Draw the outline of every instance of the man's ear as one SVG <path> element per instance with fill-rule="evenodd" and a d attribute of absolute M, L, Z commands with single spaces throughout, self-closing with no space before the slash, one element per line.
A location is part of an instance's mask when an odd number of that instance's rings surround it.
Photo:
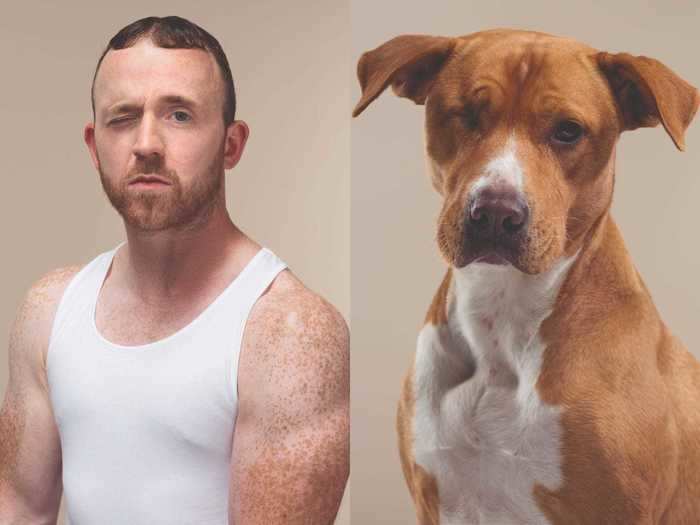
<path fill-rule="evenodd" d="M 417 104 L 423 104 L 436 75 L 444 64 L 455 44 L 456 39 L 452 38 L 421 35 L 403 35 L 391 39 L 375 49 L 364 53 L 359 60 L 357 68 L 357 76 L 362 89 L 362 95 L 353 112 L 353 117 L 357 116 L 391 84 L 396 95 L 411 99 Z"/>
<path fill-rule="evenodd" d="M 608 81 L 622 117 L 624 129 L 630 130 L 642 127 L 655 127 L 660 121 L 679 150 L 684 151 L 684 133 L 696 113 L 700 100 L 698 90 L 676 75 L 673 71 L 657 60 L 643 56 L 635 56 L 625 53 L 615 53 L 600 52 L 593 57 Z"/>
<path fill-rule="evenodd" d="M 248 125 L 243 120 L 234 120 L 226 129 L 224 148 L 224 170 L 231 169 L 237 165 L 242 155 L 250 133 Z"/>
<path fill-rule="evenodd" d="M 93 164 L 98 171 L 100 169 L 98 156 L 97 154 L 95 138 L 95 124 L 91 121 L 86 124 L 84 128 L 84 141 L 88 148 Z"/>

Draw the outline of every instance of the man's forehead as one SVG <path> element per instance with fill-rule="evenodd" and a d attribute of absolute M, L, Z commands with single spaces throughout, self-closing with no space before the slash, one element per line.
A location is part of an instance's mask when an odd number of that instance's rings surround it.
<path fill-rule="evenodd" d="M 143 98 L 153 91 L 159 89 L 169 92 L 176 90 L 178 94 L 191 99 L 203 101 L 208 99 L 221 89 L 220 82 L 212 82 L 212 78 L 218 75 L 216 62 L 212 56 L 204 50 L 196 48 L 190 49 L 174 49 L 157 47 L 149 40 L 144 39 L 131 47 L 118 50 L 110 50 L 103 59 L 95 82 L 95 97 L 100 106 L 110 105 L 124 98 Z"/>

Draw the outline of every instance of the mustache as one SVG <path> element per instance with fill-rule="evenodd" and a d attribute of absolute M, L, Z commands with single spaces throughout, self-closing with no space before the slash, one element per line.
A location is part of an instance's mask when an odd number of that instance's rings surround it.
<path fill-rule="evenodd" d="M 168 170 L 164 163 L 164 158 L 158 155 L 149 155 L 151 156 L 137 158 L 131 170 L 127 174 L 129 178 L 139 175 L 149 175 L 165 177 L 174 175 L 171 170 Z"/>

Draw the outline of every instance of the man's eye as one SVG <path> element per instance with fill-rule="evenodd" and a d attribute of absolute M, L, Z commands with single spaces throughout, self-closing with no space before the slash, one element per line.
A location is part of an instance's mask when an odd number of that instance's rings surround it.
<path fill-rule="evenodd" d="M 119 124 L 126 121 L 131 120 L 131 117 L 120 117 L 122 118 L 117 118 L 110 121 L 109 123 L 110 125 L 115 124 Z"/>
<path fill-rule="evenodd" d="M 191 116 L 187 113 L 183 111 L 177 111 L 173 113 L 173 114 L 178 122 L 186 122 L 190 120 L 191 120 Z"/>

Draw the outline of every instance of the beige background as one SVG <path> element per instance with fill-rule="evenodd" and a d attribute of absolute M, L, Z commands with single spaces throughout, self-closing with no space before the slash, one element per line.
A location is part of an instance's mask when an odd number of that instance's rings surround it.
<path fill-rule="evenodd" d="M 352 124 L 352 314 L 353 336 L 352 389 L 352 523 L 385 525 L 415 523 L 411 502 L 400 469 L 394 429 L 395 409 L 402 377 L 409 365 L 419 327 L 444 270 L 435 245 L 436 221 L 440 203 L 425 174 L 423 155 L 423 108 L 386 92 Z M 695 1 L 649 2 L 459 1 L 419 2 L 352 0 L 352 55 L 355 62 L 361 53 L 401 33 L 460 35 L 497 26 L 533 29 L 576 38 L 603 50 L 644 54 L 662 61 L 695 86 L 700 88 L 700 64 L 698 60 L 700 5 Z M 646 282 L 664 319 L 684 342 L 700 357 L 700 276 L 697 205 L 700 198 L 700 116 L 686 135 L 687 151 L 680 154 L 661 128 L 624 133 L 618 146 L 617 183 L 613 211 L 635 261 Z M 354 104 L 361 92 L 355 80 L 352 91 Z"/>
<path fill-rule="evenodd" d="M 252 134 L 240 165 L 227 173 L 227 198 L 234 222 L 281 256 L 306 284 L 329 299 L 349 319 L 349 128 L 348 107 L 350 103 L 349 10 L 348 0 L 290 2 L 241 0 L 232 2 L 187 2 L 181 1 L 135 2 L 65 3 L 26 1 L 4 9 L 0 21 L 0 61 L 3 81 L 0 106 L 4 120 L 0 128 L 2 188 L 0 231 L 3 239 L 2 296 L 0 303 L 0 394 L 4 395 L 7 379 L 7 336 L 19 302 L 30 284 L 51 268 L 86 262 L 124 239 L 122 222 L 104 196 L 82 138 L 83 125 L 91 118 L 89 89 L 97 59 L 110 37 L 125 25 L 143 16 L 177 14 L 197 23 L 217 37 L 229 58 L 238 95 L 237 117 L 248 122 Z M 349 524 L 348 493 L 337 523 Z"/>

